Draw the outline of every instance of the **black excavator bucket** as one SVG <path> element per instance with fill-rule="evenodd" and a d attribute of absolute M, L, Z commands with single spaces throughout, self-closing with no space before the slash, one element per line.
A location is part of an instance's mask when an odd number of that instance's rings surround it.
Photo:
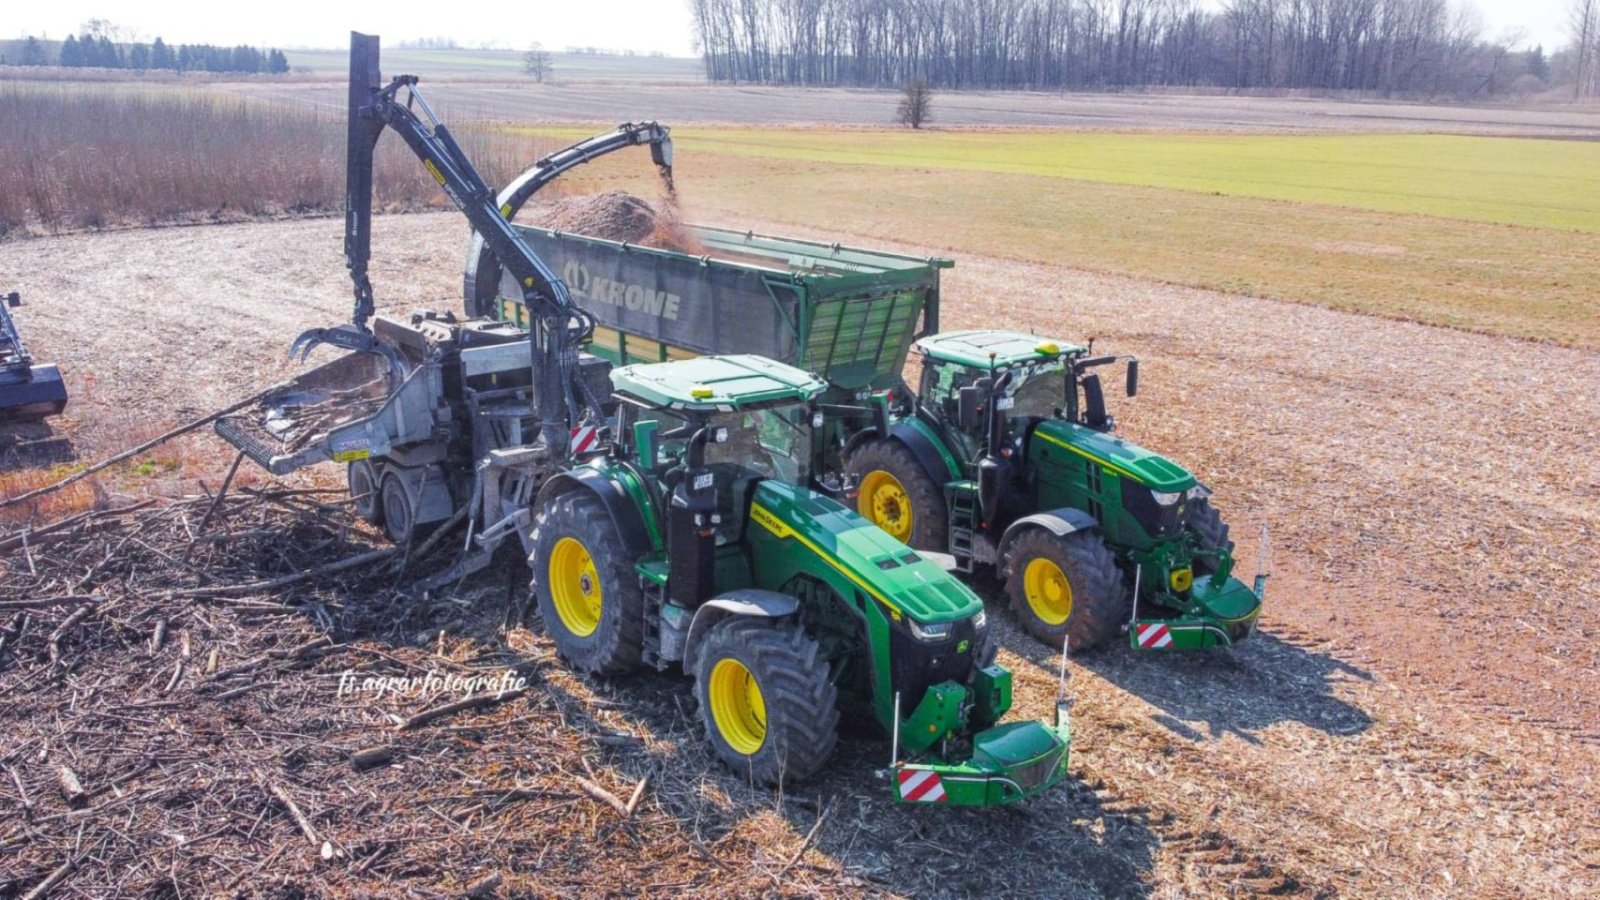
<path fill-rule="evenodd" d="M 22 341 L 9 310 L 20 305 L 20 297 L 15 291 L 0 297 L 0 420 L 35 419 L 58 414 L 65 409 L 68 397 L 66 386 L 56 365 L 34 363 Z"/>

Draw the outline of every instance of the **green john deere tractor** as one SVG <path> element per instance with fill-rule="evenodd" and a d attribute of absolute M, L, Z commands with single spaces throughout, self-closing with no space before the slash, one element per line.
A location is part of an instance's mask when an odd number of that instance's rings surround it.
<path fill-rule="evenodd" d="M 1210 502 L 1210 491 L 1184 468 L 1139 446 L 1115 438 L 1099 376 L 1092 369 L 1127 359 L 1127 394 L 1137 393 L 1138 360 L 1113 356 L 1090 357 L 1091 348 L 1004 330 L 940 333 L 916 342 L 923 368 L 918 395 L 900 407 L 887 428 L 863 428 L 847 448 L 846 470 L 856 478 L 858 511 L 913 548 L 949 553 L 963 572 L 982 564 L 998 566 L 1012 609 L 1027 632 L 1044 642 L 1077 650 L 1096 645 L 1125 629 L 1134 649 L 1205 649 L 1230 646 L 1251 634 L 1260 612 L 1266 575 L 1258 573 L 1253 587 L 1236 580 L 1229 529 Z"/>
<path fill-rule="evenodd" d="M 763 784 L 803 779 L 823 766 L 834 750 L 841 710 L 873 716 L 894 738 L 892 771 L 898 801 L 980 806 L 1009 803 L 1039 793 L 1065 777 L 1069 732 L 1062 700 L 1053 726 L 1031 721 L 998 724 L 1011 705 L 1011 673 L 993 662 L 995 652 L 980 599 L 953 577 L 826 494 L 812 475 L 825 410 L 814 400 L 826 384 L 799 369 L 756 356 L 710 356 L 626 367 L 611 372 L 618 412 L 614 433 L 542 486 L 534 505 L 531 563 L 541 616 L 560 653 L 577 669 L 614 674 L 645 666 L 690 674 L 709 743 L 729 767 Z"/>

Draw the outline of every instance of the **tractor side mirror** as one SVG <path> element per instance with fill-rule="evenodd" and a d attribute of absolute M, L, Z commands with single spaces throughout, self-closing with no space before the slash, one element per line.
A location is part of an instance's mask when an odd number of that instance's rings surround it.
<path fill-rule="evenodd" d="M 5 300 L 9 308 L 16 308 L 20 306 L 20 294 L 16 292 L 11 292 L 5 296 Z"/>
<path fill-rule="evenodd" d="M 655 420 L 642 420 L 634 423 L 633 428 L 634 445 L 637 453 L 640 466 L 647 471 L 654 470 L 658 464 L 658 434 L 659 422 Z"/>
<path fill-rule="evenodd" d="M 1127 367 L 1126 378 L 1126 395 L 1131 398 L 1137 396 L 1138 386 L 1139 361 L 1135 358 L 1129 360 Z"/>
<path fill-rule="evenodd" d="M 979 408 L 981 403 L 982 391 L 979 387 L 969 386 L 958 389 L 958 427 L 963 430 L 969 430 L 978 426 L 981 422 Z"/>

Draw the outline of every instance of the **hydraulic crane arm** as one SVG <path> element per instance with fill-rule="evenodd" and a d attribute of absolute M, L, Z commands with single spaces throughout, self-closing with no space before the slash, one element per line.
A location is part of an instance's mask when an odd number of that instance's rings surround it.
<path fill-rule="evenodd" d="M 550 182 L 570 169 L 612 152 L 634 146 L 649 145 L 652 159 L 669 190 L 673 187 L 671 174 L 673 154 L 669 128 L 653 121 L 641 123 L 622 123 L 610 132 L 589 138 L 538 160 L 500 191 L 496 201 L 501 218 L 509 222 L 532 196 Z M 465 310 L 469 316 L 489 315 L 499 294 L 502 267 L 488 237 L 482 231 L 474 231 L 469 250 L 464 279 Z"/>
<path fill-rule="evenodd" d="M 299 337 L 290 350 L 303 356 L 316 344 L 324 342 L 349 349 L 382 353 L 367 325 L 375 309 L 368 271 L 371 244 L 373 159 L 376 143 L 386 127 L 398 134 L 467 219 L 488 248 L 516 278 L 530 315 L 533 393 L 532 411 L 549 448 L 561 455 L 565 449 L 569 425 L 581 415 L 574 394 L 578 347 L 592 329 L 592 318 L 572 304 L 567 288 L 502 217 L 494 194 L 449 131 L 436 117 L 416 89 L 416 76 L 398 75 L 386 87 L 381 84 L 378 37 L 352 33 L 347 158 L 346 261 L 354 286 L 355 302 L 351 324 L 309 331 Z M 420 106 L 426 124 L 411 110 Z M 397 97 L 403 88 L 408 93 L 404 103 Z"/>

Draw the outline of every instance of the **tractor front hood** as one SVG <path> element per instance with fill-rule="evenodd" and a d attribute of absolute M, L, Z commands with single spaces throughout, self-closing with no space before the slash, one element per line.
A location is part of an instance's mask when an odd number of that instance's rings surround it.
<path fill-rule="evenodd" d="M 1193 487 L 1198 483 L 1187 470 L 1162 456 L 1137 445 L 1071 422 L 1057 419 L 1043 422 L 1033 431 L 1033 439 L 1043 444 L 1041 451 L 1059 450 L 1091 461 L 1118 476 L 1131 479 L 1158 492 L 1181 492 Z"/>
<path fill-rule="evenodd" d="M 854 511 L 818 493 L 768 479 L 758 485 L 750 509 L 751 529 L 764 529 L 781 540 L 792 539 L 798 541 L 868 596 L 883 604 L 897 622 L 904 615 L 921 624 L 952 622 L 974 616 L 984 608 L 979 597 L 952 575 L 893 538 Z"/>
<path fill-rule="evenodd" d="M 941 804 L 951 806 L 994 806 L 1010 804 L 1041 793 L 1063 780 L 1067 776 L 1070 742 L 1070 724 L 1064 709 L 1058 707 L 1056 722 L 1052 725 L 1029 721 L 997 725 L 973 736 L 971 757 L 963 761 L 924 761 L 897 764 L 892 771 L 896 802 Z"/>

